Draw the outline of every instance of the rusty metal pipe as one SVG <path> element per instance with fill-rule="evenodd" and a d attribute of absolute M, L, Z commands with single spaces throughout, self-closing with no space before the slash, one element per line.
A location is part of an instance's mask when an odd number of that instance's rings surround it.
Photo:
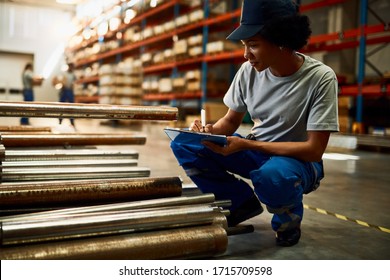
<path fill-rule="evenodd" d="M 182 186 L 180 178 L 176 177 L 157 178 L 138 178 L 116 179 L 74 180 L 76 181 L 55 181 L 28 183 L 4 183 L 0 184 L 0 209 L 19 208 L 35 206 L 42 207 L 49 205 L 55 206 L 60 204 L 73 205 L 80 205 L 90 203 L 102 203 L 130 201 L 166 197 L 180 196 L 182 191 Z"/>
<path fill-rule="evenodd" d="M 52 131 L 51 127 L 43 127 L 29 126 L 24 125 L 20 126 L 0 126 L 0 132 L 50 132 Z"/>
<path fill-rule="evenodd" d="M 39 147 L 62 146 L 68 146 L 99 145 L 142 145 L 146 143 L 146 135 L 126 134 L 77 134 L 1 134 L 1 144 L 6 147 Z"/>
<path fill-rule="evenodd" d="M 114 260 L 125 259 L 129 260 L 158 259 L 181 259 L 199 257 L 207 257 L 216 256 L 222 254 L 226 251 L 228 243 L 228 238 L 225 229 L 219 225 L 212 225 L 208 226 L 202 226 L 182 228 L 168 230 L 129 234 L 75 240 L 5 248 L 0 248 L 0 260 L 10 260 L 25 259 L 29 260 L 38 259 L 51 259 L 55 260 L 64 259 L 68 259 L 79 260 L 83 259 L 92 260 Z"/>
<path fill-rule="evenodd" d="M 172 197 L 160 198 L 136 201 L 116 203 L 88 206 L 77 207 L 33 213 L 15 215 L 11 216 L 0 217 L 0 222 L 11 221 L 17 221 L 41 219 L 48 219 L 52 217 L 67 216 L 83 214 L 102 212 L 112 211 L 133 210 L 149 208 L 190 205 L 203 204 L 208 204 L 217 207 L 214 194 L 203 194 L 195 196 L 188 196 Z"/>
<path fill-rule="evenodd" d="M 12 245 L 61 240 L 68 239 L 93 237 L 103 235 L 109 235 L 122 233 L 139 232 L 164 229 L 209 224 L 214 223 L 214 218 L 219 216 L 224 218 L 223 226 L 227 229 L 227 223 L 224 215 L 208 205 L 189 205 L 191 206 L 171 207 L 148 209 L 104 212 L 54 217 L 37 220 L 35 219 L 28 221 L 10 221 L 1 223 L 0 237 L 1 245 Z M 219 218 L 216 220 L 219 222 L 223 219 Z"/>
<path fill-rule="evenodd" d="M 4 150 L 3 162 L 12 161 L 43 161 L 47 160 L 51 161 L 58 160 L 86 160 L 109 159 L 138 159 L 139 155 L 138 151 L 130 149 L 123 150 L 111 149 L 83 149 L 39 149 L 35 150 L 27 149 L 14 150 L 10 149 Z M 0 155 L 2 150 L 0 144 Z"/>
<path fill-rule="evenodd" d="M 80 118 L 103 119 L 124 119 L 147 120 L 177 120 L 178 116 L 178 109 L 173 107 L 161 106 L 129 106 L 119 105 L 97 104 L 68 103 L 52 102 L 8 102 L 2 101 L 0 104 L 0 116 L 7 117 L 27 117 L 50 118 Z"/>

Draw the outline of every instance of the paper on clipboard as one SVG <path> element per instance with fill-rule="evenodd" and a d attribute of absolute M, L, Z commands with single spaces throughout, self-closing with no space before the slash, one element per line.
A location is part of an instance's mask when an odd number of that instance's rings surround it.
<path fill-rule="evenodd" d="M 175 128 L 165 128 L 164 130 L 168 137 L 173 141 L 184 144 L 201 145 L 203 145 L 201 141 L 208 141 L 224 146 L 227 144 L 227 139 L 225 135 L 218 135 L 206 133 L 197 132 Z"/>

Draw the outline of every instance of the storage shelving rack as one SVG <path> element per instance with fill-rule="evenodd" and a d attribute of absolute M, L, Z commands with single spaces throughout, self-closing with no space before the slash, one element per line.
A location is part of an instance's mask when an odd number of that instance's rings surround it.
<path fill-rule="evenodd" d="M 110 61 L 117 61 L 129 55 L 140 55 L 144 52 L 157 47 L 163 48 L 172 42 L 172 37 L 198 33 L 203 34 L 203 54 L 195 57 L 174 60 L 158 64 L 144 66 L 142 71 L 145 76 L 161 73 L 170 74 L 173 78 L 181 69 L 202 69 L 202 81 L 201 90 L 189 92 L 153 93 L 144 93 L 143 98 L 144 102 L 164 103 L 190 99 L 198 100 L 200 108 L 208 99 L 207 88 L 207 76 L 210 64 L 230 63 L 237 66 L 243 62 L 243 50 L 224 51 L 216 54 L 207 54 L 205 49 L 211 29 L 226 31 L 226 35 L 238 25 L 241 10 L 237 0 L 233 0 L 231 4 L 231 10 L 222 14 L 210 16 L 210 5 L 219 1 L 203 0 L 204 19 L 175 28 L 169 32 L 143 39 L 137 42 L 127 43 L 121 42 L 119 47 L 114 49 L 75 61 L 76 67 L 82 67 L 95 62 Z M 357 28 L 346 30 L 341 30 L 337 32 L 312 36 L 307 46 L 301 52 L 310 53 L 323 51 L 328 52 L 333 52 L 346 49 L 358 48 L 359 54 L 358 83 L 350 85 L 340 85 L 339 95 L 357 96 L 356 120 L 358 124 L 363 122 L 363 95 L 378 96 L 388 95 L 390 91 L 390 85 L 386 83 L 364 85 L 364 67 L 366 59 L 366 45 L 383 44 L 388 44 L 390 40 L 389 23 L 379 19 L 380 24 L 368 25 L 366 20 L 368 8 L 368 0 L 361 0 L 360 5 L 360 24 Z M 142 30 L 148 22 L 158 19 L 163 20 L 176 17 L 181 14 L 190 12 L 192 8 L 179 0 L 167 0 L 155 7 L 139 13 L 129 24 L 121 24 L 117 30 L 107 33 L 102 41 L 116 40 L 115 33 L 124 31 L 131 26 L 139 24 Z M 303 13 L 315 9 L 340 4 L 352 0 L 320 0 L 307 4 L 302 4 L 299 9 Z M 97 42 L 98 38 L 94 37 L 67 51 L 76 52 Z M 99 77 L 91 77 L 77 81 L 81 83 L 98 83 Z M 96 102 L 96 97 L 92 100 Z"/>

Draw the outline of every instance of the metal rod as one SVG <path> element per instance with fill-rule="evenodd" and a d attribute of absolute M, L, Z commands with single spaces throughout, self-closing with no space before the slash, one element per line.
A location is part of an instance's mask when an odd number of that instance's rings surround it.
<path fill-rule="evenodd" d="M 208 226 L 201 226 L 149 232 L 118 235 L 58 242 L 54 242 L 25 246 L 20 246 L 0 249 L 0 260 L 35 259 L 51 259 L 55 260 L 64 259 L 68 259 L 79 260 L 83 259 L 94 260 L 106 260 L 110 259 L 115 260 L 123 259 L 134 260 L 150 259 L 154 260 L 159 259 L 181 259 L 199 257 L 209 257 L 222 254 L 226 251 L 228 243 L 228 238 L 225 229 L 219 225 L 212 225 Z"/>
<path fill-rule="evenodd" d="M 111 166 L 120 167 L 125 167 L 136 166 L 138 162 L 136 159 L 100 159 L 90 160 L 58 160 L 48 161 L 50 160 L 42 161 L 17 161 L 9 162 L 5 161 L 1 162 L 2 170 L 3 173 L 7 173 L 7 169 L 24 169 L 31 168 L 29 169 L 40 168 L 49 168 L 47 169 L 56 168 L 67 168 L 74 167 L 72 168 L 99 167 L 113 167 Z"/>
<path fill-rule="evenodd" d="M 230 207 L 232 205 L 231 200 L 217 200 L 219 201 L 215 201 L 214 205 L 220 207 Z"/>
<path fill-rule="evenodd" d="M 15 221 L 2 222 L 0 234 L 1 245 L 12 245 L 51 241 L 78 238 L 83 238 L 104 235 L 109 235 L 121 233 L 138 232 L 171 228 L 210 224 L 214 223 L 214 218 L 220 216 L 225 220 L 218 218 L 217 222 L 225 221 L 222 226 L 226 227 L 227 223 L 224 215 L 213 210 L 215 209 L 208 205 L 193 205 L 187 206 L 150 209 L 118 211 L 68 216 L 53 217 L 50 219 Z"/>
<path fill-rule="evenodd" d="M 167 177 L 165 178 L 141 178 L 111 179 L 85 180 L 67 181 L 66 184 L 62 181 L 55 181 L 28 183 L 4 183 L 0 184 L 0 209 L 28 207 L 35 206 L 43 207 L 49 205 L 53 205 L 57 206 L 60 204 L 77 205 L 89 203 L 105 202 L 103 203 L 130 201 L 155 198 L 181 196 L 182 187 L 180 178 L 176 177 Z"/>
<path fill-rule="evenodd" d="M 178 116 L 178 109 L 176 108 L 164 106 L 129 106 L 119 105 L 97 104 L 68 103 L 50 102 L 6 102 L 2 101 L 0 104 L 0 116 L 9 117 L 28 117 L 51 118 L 81 118 L 104 119 L 127 119 L 150 120 L 177 120 Z"/>
<path fill-rule="evenodd" d="M 117 203 L 98 205 L 77 207 L 48 211 L 24 214 L 2 217 L 0 217 L 0 222 L 11 221 L 31 220 L 36 219 L 48 219 L 52 217 L 76 215 L 89 213 L 93 213 L 109 211 L 134 210 L 140 209 L 187 205 L 202 204 L 209 204 L 214 205 L 215 198 L 214 194 L 203 194 L 195 196 L 188 196 L 172 197 L 160 198 L 136 201 Z"/>
<path fill-rule="evenodd" d="M 72 168 L 68 167 L 34 168 L 26 168 L 22 169 L 18 168 L 7 168 L 3 169 L 0 175 L 1 177 L 1 182 L 10 182 L 33 181 L 63 180 L 90 179 L 95 179 L 102 178 L 100 179 L 117 178 L 127 178 L 146 177 L 150 176 L 150 169 L 143 167 L 121 167 L 111 166 L 109 167 L 84 167 Z"/>
<path fill-rule="evenodd" d="M 4 131 L 11 132 L 9 131 L 14 132 L 50 132 L 52 131 L 51 127 L 45 127 L 27 126 L 0 126 L 0 132 L 6 132 Z"/>
<path fill-rule="evenodd" d="M 7 149 L 4 153 L 4 157 L 3 161 L 33 161 L 56 160 L 71 160 L 69 159 L 78 160 L 84 159 L 83 160 L 110 159 L 138 159 L 139 156 L 138 151 L 129 149 L 124 150 L 100 149 L 47 149 L 29 150 L 31 149 L 15 150 Z"/>
<path fill-rule="evenodd" d="M 142 145 L 146 143 L 146 135 L 124 134 L 114 134 L 110 135 L 104 134 L 1 134 L 1 143 L 6 147 L 26 147 L 59 146 L 63 146 L 76 145 L 80 146 L 85 145 Z"/>

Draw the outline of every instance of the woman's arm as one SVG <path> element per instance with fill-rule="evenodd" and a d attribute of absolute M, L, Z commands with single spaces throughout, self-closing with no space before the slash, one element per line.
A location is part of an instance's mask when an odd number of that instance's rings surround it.
<path fill-rule="evenodd" d="M 248 140 L 246 139 L 232 136 L 228 138 L 228 144 L 224 147 L 219 146 L 210 142 L 204 142 L 204 144 L 215 152 L 226 155 L 243 150 L 255 150 L 272 155 L 287 156 L 296 158 L 300 160 L 311 162 L 316 162 L 320 161 L 328 143 L 330 132 L 326 131 L 309 131 L 307 141 L 301 142 L 268 142 Z"/>
<path fill-rule="evenodd" d="M 241 124 L 244 117 L 246 113 L 242 113 L 233 111 L 234 110 L 229 109 L 225 116 L 220 119 L 214 124 L 208 124 L 203 128 L 200 121 L 196 120 L 191 124 L 190 129 L 190 130 L 197 131 L 203 131 L 208 133 L 224 135 L 232 135 L 238 128 Z"/>

